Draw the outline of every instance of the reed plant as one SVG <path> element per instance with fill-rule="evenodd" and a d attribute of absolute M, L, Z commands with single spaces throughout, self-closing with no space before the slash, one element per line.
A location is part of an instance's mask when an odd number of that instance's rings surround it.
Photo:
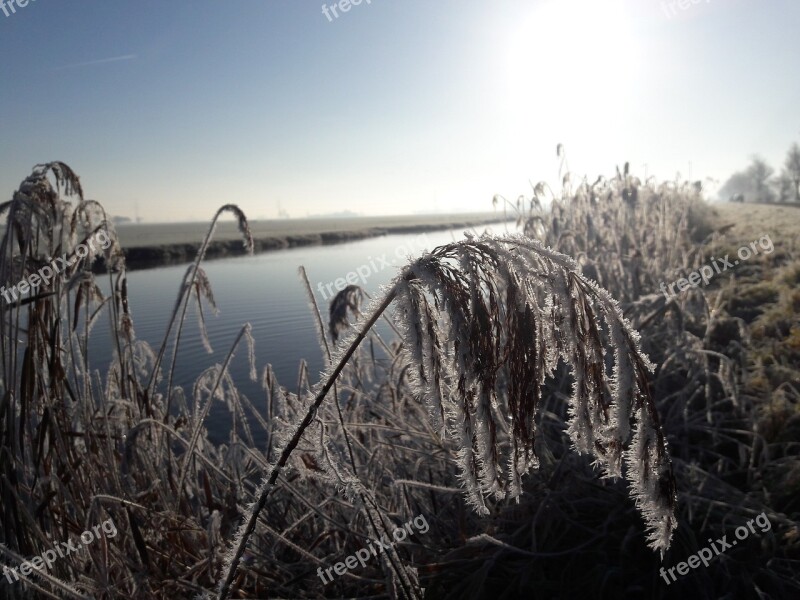
<path fill-rule="evenodd" d="M 212 284 L 201 265 L 218 217 L 229 212 L 238 220 L 246 250 L 253 247 L 245 215 L 232 204 L 221 208 L 179 287 L 172 315 L 158 350 L 136 337 L 127 288 L 124 254 L 100 205 L 84 200 L 78 177 L 62 162 L 38 166 L 0 210 L 8 215 L 0 252 L 0 280 L 10 286 L 102 228 L 114 242 L 106 251 L 79 260 L 48 286 L 1 310 L 0 557 L 12 566 L 111 517 L 120 532 L 12 585 L 0 580 L 7 598 L 39 597 L 145 598 L 186 597 L 518 597 L 525 595 L 669 597 L 657 574 L 662 559 L 670 564 L 764 510 L 774 526 L 759 556 L 730 559 L 679 584 L 699 598 L 719 597 L 731 583 L 776 598 L 797 588 L 798 563 L 790 539 L 798 524 L 788 501 L 773 502 L 767 480 L 775 459 L 790 465 L 793 442 L 767 440 L 753 426 L 754 399 L 741 392 L 748 365 L 747 330 L 725 316 L 717 295 L 700 289 L 667 302 L 656 284 L 703 260 L 704 244 L 713 246 L 721 233 L 705 222 L 701 193 L 694 184 L 642 182 L 623 169 L 611 181 L 572 188 L 568 177 L 558 198 L 542 185 L 519 204 L 522 235 L 476 236 L 438 248 L 402 268 L 389 286 L 365 308 L 359 288 L 345 290 L 332 301 L 326 320 L 308 292 L 327 368 L 317 381 L 302 362 L 292 390 L 278 381 L 270 365 L 254 365 L 252 336 L 246 323 L 222 360 L 203 371 L 190 391 L 173 384 L 187 316 L 193 306 L 205 344 L 205 313 L 217 310 Z M 396 545 L 373 563 L 324 585 L 315 574 L 420 513 L 426 516 L 431 531 Z M 111 365 L 102 371 L 92 368 L 92 326 L 104 318 L 110 322 Z M 226 405 L 233 421 L 226 443 L 211 443 L 205 426 L 214 402 Z M 263 399 L 248 399 L 231 376 L 230 365 L 243 360 L 263 391 Z M 373 326 L 381 318 L 397 331 L 395 340 L 377 335 Z M 105 298 L 96 273 L 101 264 L 109 281 Z"/>
<path fill-rule="evenodd" d="M 544 183 L 533 185 L 531 197 L 520 196 L 514 205 L 498 195 L 493 201 L 516 213 L 518 226 L 528 234 L 576 258 L 586 276 L 602 284 L 619 300 L 623 313 L 641 334 L 642 347 L 657 367 L 650 387 L 671 449 L 678 491 L 678 531 L 666 559 L 673 565 L 703 546 L 709 538 L 717 539 L 764 510 L 778 530 L 750 543 L 750 553 L 724 560 L 713 574 L 696 573 L 669 588 L 652 580 L 657 566 L 613 545 L 626 539 L 624 530 L 607 520 L 594 526 L 605 533 L 604 551 L 593 552 L 574 547 L 569 552 L 572 566 L 581 565 L 592 575 L 574 582 L 570 594 L 596 593 L 598 581 L 603 580 L 602 596 L 616 597 L 647 588 L 653 597 L 718 597 L 735 588 L 737 598 L 789 597 L 800 591 L 797 559 L 798 513 L 782 486 L 800 492 L 796 477 L 800 467 L 796 454 L 800 440 L 790 433 L 791 421 L 784 424 L 784 435 L 768 434 L 761 416 L 776 404 L 797 409 L 800 393 L 785 383 L 772 389 L 754 388 L 752 380 L 762 380 L 763 367 L 752 347 L 748 324 L 726 310 L 743 287 L 732 278 L 667 299 L 659 289 L 660 283 L 684 277 L 713 256 L 722 256 L 730 224 L 720 223 L 702 196 L 702 183 L 676 180 L 664 182 L 634 176 L 627 163 L 611 178 L 583 179 L 572 189 L 573 174 L 561 172 L 565 185 L 558 196 Z M 562 565 L 538 570 L 539 561 L 547 562 L 547 552 L 529 554 L 543 580 L 564 583 Z M 583 500 L 569 486 L 564 504 L 574 507 L 598 501 L 611 510 L 614 498 Z M 573 518 L 565 514 L 551 520 L 553 529 L 573 530 Z M 469 576 L 459 584 L 467 588 L 476 584 Z M 549 437 L 559 449 L 555 456 L 565 456 L 555 436 Z M 623 575 L 601 579 L 602 572 Z M 564 426 L 560 415 L 555 420 L 558 427 Z M 508 553 L 496 548 L 492 555 Z"/>

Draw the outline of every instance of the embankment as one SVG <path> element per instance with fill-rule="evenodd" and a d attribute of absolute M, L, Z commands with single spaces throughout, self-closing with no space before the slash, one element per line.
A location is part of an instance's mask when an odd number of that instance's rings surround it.
<path fill-rule="evenodd" d="M 436 215 L 371 218 L 333 219 L 298 219 L 279 221 L 255 221 L 250 223 L 256 253 L 303 246 L 335 244 L 392 234 L 410 234 L 459 228 L 472 229 L 508 221 L 508 217 L 491 213 L 477 213 L 461 215 Z M 127 225 L 118 227 L 118 234 L 125 253 L 129 271 L 191 262 L 194 258 L 208 226 L 200 223 L 177 223 L 179 224 Z M 233 222 L 220 223 L 208 248 L 206 258 L 211 259 L 245 255 L 241 235 Z"/>

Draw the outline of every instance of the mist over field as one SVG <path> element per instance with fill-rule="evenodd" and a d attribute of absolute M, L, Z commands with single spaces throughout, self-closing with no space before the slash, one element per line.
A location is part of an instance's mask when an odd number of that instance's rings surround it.
<path fill-rule="evenodd" d="M 796 35 L 800 6 L 789 0 L 613 0 L 445 1 L 339 0 L 74 2 L 0 0 L 0 467 L 0 598 L 260 598 L 515 599 L 520 598 L 787 599 L 800 597 L 800 84 Z"/>

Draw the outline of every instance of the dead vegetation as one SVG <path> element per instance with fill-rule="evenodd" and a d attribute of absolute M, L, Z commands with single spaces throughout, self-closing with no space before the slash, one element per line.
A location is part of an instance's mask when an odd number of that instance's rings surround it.
<path fill-rule="evenodd" d="M 227 369 L 231 361 L 253 357 L 247 324 L 221 364 L 210 366 L 189 391 L 171 385 L 188 305 L 216 308 L 200 252 L 180 284 L 174 314 L 159 351 L 136 339 L 121 250 L 115 243 L 100 257 L 110 268 L 112 296 L 103 299 L 93 280 L 91 255 L 24 304 L 3 307 L 0 329 L 3 370 L 0 403 L 0 552 L 6 564 L 16 564 L 111 517 L 120 533 L 55 563 L 49 581 L 32 574 L 24 584 L 3 585 L 9 598 L 46 594 L 99 598 L 178 598 L 210 593 L 222 582 L 221 594 L 233 597 L 417 597 L 435 598 L 600 597 L 666 597 L 719 598 L 734 588 L 738 597 L 792 597 L 799 589 L 797 383 L 782 373 L 796 356 L 797 299 L 776 283 L 777 297 L 749 324 L 726 307 L 742 295 L 729 280 L 667 300 L 657 288 L 708 260 L 707 251 L 730 241 L 709 215 L 697 184 L 640 182 L 625 168 L 612 179 L 566 187 L 557 198 L 542 184 L 515 205 L 525 237 L 475 238 L 442 247 L 402 270 L 391 291 L 362 312 L 357 290 L 340 299 L 330 321 L 338 341 L 329 342 L 317 307 L 313 314 L 330 368 L 318 384 L 301 364 L 296 393 L 278 384 L 268 364 L 259 371 L 265 399 L 254 401 L 239 392 Z M 3 208 L 10 224 L 0 247 L 1 281 L 11 286 L 51 256 L 69 251 L 97 227 L 114 233 L 97 204 L 84 202 L 77 177 L 62 163 L 37 168 Z M 660 555 L 646 551 L 646 517 L 654 547 L 668 550 L 663 564 L 672 565 L 763 510 L 774 527 L 668 588 L 659 577 Z M 366 566 L 323 586 L 315 574 L 419 513 L 432 525 Z M 108 373 L 92 371 L 87 341 L 98 318 L 110 319 L 115 357 Z M 203 421 L 214 401 L 225 402 L 234 418 L 228 444 L 210 444 Z M 368 329 L 394 302 L 398 339 L 386 342 Z M 252 244 L 246 220 L 237 207 L 227 206 L 237 216 L 246 247 Z M 751 339 L 780 339 L 775 353 Z M 266 432 L 266 448 L 253 443 L 255 430 Z M 628 475 L 637 499 L 624 481 L 602 475 Z M 593 455 L 601 470 L 571 448 Z M 792 281 L 789 268 L 774 281 Z M 673 480 L 663 442 L 672 454 Z"/>

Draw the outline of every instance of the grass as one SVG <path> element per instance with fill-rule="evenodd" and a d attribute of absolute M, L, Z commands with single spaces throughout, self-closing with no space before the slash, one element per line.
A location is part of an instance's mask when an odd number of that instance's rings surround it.
<path fill-rule="evenodd" d="M 565 188 L 557 197 L 542 183 L 513 207 L 525 237 L 477 238 L 442 247 L 401 271 L 391 288 L 362 313 L 357 290 L 338 300 L 330 319 L 337 336 L 327 337 L 320 308 L 311 307 L 331 369 L 316 383 L 301 363 L 293 393 L 277 381 L 269 365 L 254 366 L 247 324 L 221 363 L 209 366 L 190 391 L 173 386 L 172 377 L 188 306 L 214 311 L 212 285 L 202 268 L 202 249 L 179 286 L 172 319 L 158 350 L 135 338 L 135 307 L 129 306 L 123 252 L 101 206 L 83 201 L 78 177 L 62 162 L 37 167 L 2 210 L 10 224 L 0 246 L 0 276 L 7 287 L 103 227 L 115 242 L 100 256 L 87 256 L 25 304 L 3 306 L 0 322 L 0 524 L 0 556 L 12 566 L 111 517 L 119 532 L 55 563 L 47 578 L 34 574 L 13 585 L 0 578 L 5 597 L 179 598 L 213 594 L 231 597 L 407 597 L 446 598 L 589 597 L 718 598 L 734 588 L 739 597 L 793 597 L 800 589 L 798 425 L 797 302 L 789 287 L 796 273 L 794 241 L 774 235 L 776 252 L 757 261 L 756 290 L 731 278 L 666 301 L 657 286 L 699 267 L 720 247 L 745 245 L 766 232 L 742 237 L 705 206 L 698 185 L 640 180 L 624 168 L 612 178 Z M 667 587 L 658 574 L 763 511 L 773 527 Z M 315 574 L 420 513 L 431 528 L 324 587 Z M 107 373 L 92 370 L 87 341 L 99 318 L 110 319 L 114 359 Z M 213 402 L 226 402 L 234 420 L 227 443 L 213 445 L 206 436 L 205 419 Z M 265 396 L 259 403 L 240 393 L 227 368 L 235 360 L 247 361 Z M 728 311 L 740 299 L 774 299 L 749 324 Z M 111 297 L 100 296 L 91 267 L 96 259 L 109 266 Z M 368 327 L 377 319 L 390 319 L 399 337 L 384 341 Z M 234 213 L 246 249 L 252 246 L 249 224 L 240 210 L 230 205 L 220 210 Z M 671 457 L 676 497 L 671 489 L 662 434 Z M 649 522 L 652 542 L 666 555 L 647 551 Z M 255 446 L 255 431 L 264 432 L 266 446 Z M 635 437 L 627 442 L 632 414 Z"/>

